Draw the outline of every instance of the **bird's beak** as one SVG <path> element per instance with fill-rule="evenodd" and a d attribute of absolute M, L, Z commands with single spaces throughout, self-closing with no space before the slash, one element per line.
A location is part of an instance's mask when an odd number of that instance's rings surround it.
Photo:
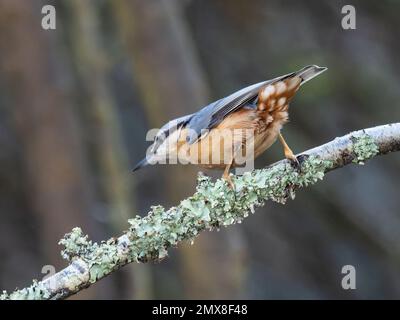
<path fill-rule="evenodd" d="M 132 172 L 134 172 L 145 166 L 149 164 L 147 160 L 147 158 L 145 158 L 142 160 L 137 164 L 136 165 L 132 170 Z"/>

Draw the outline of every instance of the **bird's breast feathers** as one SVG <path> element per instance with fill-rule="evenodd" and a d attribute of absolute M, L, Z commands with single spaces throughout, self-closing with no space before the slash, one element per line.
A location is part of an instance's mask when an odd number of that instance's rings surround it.
<path fill-rule="evenodd" d="M 327 69 L 315 66 L 308 66 L 298 71 L 270 80 L 258 83 L 240 90 L 227 97 L 210 104 L 195 114 L 179 118 L 163 127 L 163 132 L 170 129 L 163 142 L 157 141 L 153 144 L 153 151 L 152 158 L 159 162 L 163 159 L 175 159 L 181 163 L 191 163 L 213 168 L 223 168 L 228 164 L 239 165 L 238 158 L 247 159 L 256 157 L 271 146 L 277 138 L 282 127 L 288 120 L 288 109 L 289 103 L 301 85 Z"/>

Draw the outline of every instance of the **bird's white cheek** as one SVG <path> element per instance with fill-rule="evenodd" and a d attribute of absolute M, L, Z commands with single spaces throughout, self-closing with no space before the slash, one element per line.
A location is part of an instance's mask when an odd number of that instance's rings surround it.
<path fill-rule="evenodd" d="M 179 132 L 174 132 L 160 145 L 156 152 L 157 157 L 166 157 L 173 156 L 177 151 L 177 147 L 179 136 Z"/>

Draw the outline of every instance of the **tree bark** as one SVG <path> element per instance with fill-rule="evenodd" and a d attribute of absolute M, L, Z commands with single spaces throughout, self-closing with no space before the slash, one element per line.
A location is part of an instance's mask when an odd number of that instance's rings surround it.
<path fill-rule="evenodd" d="M 167 249 L 185 240 L 193 241 L 199 232 L 242 222 L 255 207 L 263 205 L 267 199 L 283 203 L 289 198 L 294 198 L 296 189 L 313 184 L 322 179 L 325 173 L 352 163 L 361 164 L 375 156 L 400 151 L 400 123 L 394 123 L 353 132 L 318 147 L 305 151 L 299 156 L 301 167 L 295 168 L 285 159 L 266 168 L 247 173 L 240 177 L 234 177 L 235 192 L 222 179 L 213 183 L 210 178 L 200 176 L 197 191 L 193 196 L 184 200 L 177 206 L 167 210 L 159 206 L 154 207 L 145 218 L 137 217 L 128 221 L 132 227 L 117 239 L 113 238 L 100 244 L 93 243 L 83 236 L 80 229 L 76 228 L 60 242 L 66 247 L 62 253 L 71 263 L 68 267 L 44 281 L 36 282 L 30 287 L 9 294 L 3 293 L 2 299 L 61 299 L 72 295 L 89 286 L 130 262 L 140 262 L 159 261 L 167 256 Z M 206 270 L 205 273 L 212 273 L 214 270 Z"/>

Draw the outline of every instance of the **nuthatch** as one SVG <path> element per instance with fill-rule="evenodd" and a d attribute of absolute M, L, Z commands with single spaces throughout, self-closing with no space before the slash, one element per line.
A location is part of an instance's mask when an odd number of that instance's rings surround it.
<path fill-rule="evenodd" d="M 305 67 L 298 71 L 269 80 L 253 84 L 226 97 L 211 103 L 195 113 L 170 121 L 159 130 L 154 140 L 145 159 L 138 163 L 133 171 L 137 170 L 143 166 L 175 158 L 181 162 L 196 164 L 208 168 L 215 168 L 224 169 L 223 178 L 233 187 L 229 174 L 230 168 L 244 164 L 237 159 L 254 159 L 272 145 L 278 138 L 282 144 L 285 157 L 296 163 L 298 161 L 280 133 L 282 127 L 288 120 L 288 107 L 289 103 L 300 86 L 326 70 L 328 68 L 313 65 Z"/>

